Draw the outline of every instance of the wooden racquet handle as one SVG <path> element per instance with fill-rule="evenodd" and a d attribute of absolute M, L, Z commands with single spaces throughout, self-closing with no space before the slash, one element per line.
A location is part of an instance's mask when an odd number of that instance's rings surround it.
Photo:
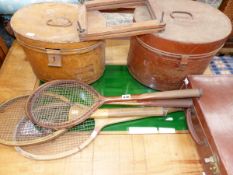
<path fill-rule="evenodd" d="M 117 102 L 107 103 L 109 104 L 120 105 L 137 106 L 146 106 L 169 107 L 176 108 L 174 107 L 183 108 L 188 108 L 194 105 L 191 98 L 188 99 L 170 99 L 154 100 L 144 101 L 146 100 L 129 101 Z"/>
<path fill-rule="evenodd" d="M 121 101 L 128 101 L 139 100 L 160 99 L 174 99 L 187 98 L 200 97 L 202 94 L 202 90 L 200 89 L 181 89 L 183 90 L 178 90 L 166 91 L 160 92 L 148 93 L 137 95 L 124 95 L 120 97 L 108 97 L 110 98 L 105 97 L 104 101 L 106 102 L 104 103 L 109 103 Z"/>
<path fill-rule="evenodd" d="M 143 94 L 137 96 L 133 96 L 136 98 L 143 99 L 170 99 L 181 98 L 185 98 L 200 97 L 202 95 L 202 91 L 199 89 L 185 89 L 183 90 L 175 90 L 171 91 L 157 92 L 153 93 Z"/>
<path fill-rule="evenodd" d="M 132 117 L 149 116 L 163 116 L 171 112 L 181 111 L 183 109 L 179 108 L 172 108 L 154 107 L 143 107 L 139 108 L 123 108 L 103 109 L 99 109 L 94 113 L 90 116 L 93 118 L 113 118 L 128 117 Z"/>

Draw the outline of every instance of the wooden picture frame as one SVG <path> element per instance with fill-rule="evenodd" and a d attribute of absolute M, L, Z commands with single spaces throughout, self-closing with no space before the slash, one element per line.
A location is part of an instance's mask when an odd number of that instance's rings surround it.
<path fill-rule="evenodd" d="M 165 29 L 165 24 L 162 19 L 158 19 L 155 12 L 156 10 L 156 4 L 151 0 L 98 0 L 96 1 L 89 1 L 81 5 L 80 6 L 79 12 L 80 12 L 78 19 L 78 29 L 80 33 L 79 36 L 81 41 L 95 40 L 113 38 L 126 37 L 144 34 L 152 33 L 161 31 Z M 88 12 L 93 11 L 98 11 L 112 9 L 128 7 L 134 7 L 137 6 L 146 6 L 151 16 L 151 20 L 139 22 L 132 23 L 127 25 L 113 26 L 100 26 L 94 30 L 88 28 Z"/>

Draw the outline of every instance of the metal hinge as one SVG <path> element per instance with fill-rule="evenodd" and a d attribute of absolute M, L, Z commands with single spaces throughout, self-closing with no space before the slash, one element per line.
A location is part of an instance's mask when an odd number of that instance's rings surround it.
<path fill-rule="evenodd" d="M 216 155 L 212 155 L 214 156 L 211 156 L 207 158 L 204 159 L 204 162 L 208 164 L 210 164 L 210 170 L 213 174 L 214 175 L 219 175 L 220 173 L 219 166 L 218 168 L 218 163 L 219 161 L 217 156 Z"/>

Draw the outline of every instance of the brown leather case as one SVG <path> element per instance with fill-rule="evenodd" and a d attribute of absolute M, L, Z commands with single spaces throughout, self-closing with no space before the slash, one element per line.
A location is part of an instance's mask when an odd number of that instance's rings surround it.
<path fill-rule="evenodd" d="M 233 76 L 214 76 L 194 75 L 188 77 L 189 83 L 190 88 L 199 88 L 203 89 L 203 96 L 198 99 L 194 99 L 194 106 L 197 118 L 193 117 L 192 118 L 194 128 L 190 130 L 191 133 L 196 132 L 200 140 L 198 146 L 198 150 L 202 160 L 206 174 L 210 174 L 233 175 Z"/>

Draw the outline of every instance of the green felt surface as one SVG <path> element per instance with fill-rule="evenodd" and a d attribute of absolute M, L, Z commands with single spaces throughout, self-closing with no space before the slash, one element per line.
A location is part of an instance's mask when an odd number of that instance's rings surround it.
<path fill-rule="evenodd" d="M 144 93 L 155 92 L 155 90 L 146 87 L 138 82 L 130 75 L 128 71 L 127 66 L 119 66 L 107 65 L 104 73 L 102 77 L 98 80 L 95 83 L 91 84 L 101 95 L 106 96 L 120 96 L 124 94 L 139 94 Z M 105 131 L 127 131 L 129 127 L 148 127 L 167 128 L 171 128 L 177 130 L 186 130 L 187 128 L 184 112 L 175 112 L 173 113 L 167 114 L 167 116 L 156 117 L 152 117 L 126 122 L 115 124 L 108 126 L 103 129 Z M 130 106 L 116 105 L 104 105 L 100 108 L 111 108 L 128 107 Z"/>
<path fill-rule="evenodd" d="M 105 70 L 104 75 L 96 82 L 91 85 L 102 95 L 105 96 L 116 96 L 126 94 L 138 94 L 143 93 L 154 92 L 155 90 L 146 87 L 138 82 L 130 75 L 126 66 L 114 66 L 108 65 Z M 133 126 L 136 127 L 155 127 L 160 128 L 158 127 L 167 128 L 173 128 L 177 130 L 186 130 L 187 128 L 184 112 L 175 112 L 170 114 L 166 116 L 158 117 L 154 117 L 143 119 L 111 125 L 109 126 L 104 128 L 105 131 L 125 131 L 129 129 L 127 128 Z M 114 105 L 105 105 L 102 107 L 122 107 L 124 106 Z"/>

